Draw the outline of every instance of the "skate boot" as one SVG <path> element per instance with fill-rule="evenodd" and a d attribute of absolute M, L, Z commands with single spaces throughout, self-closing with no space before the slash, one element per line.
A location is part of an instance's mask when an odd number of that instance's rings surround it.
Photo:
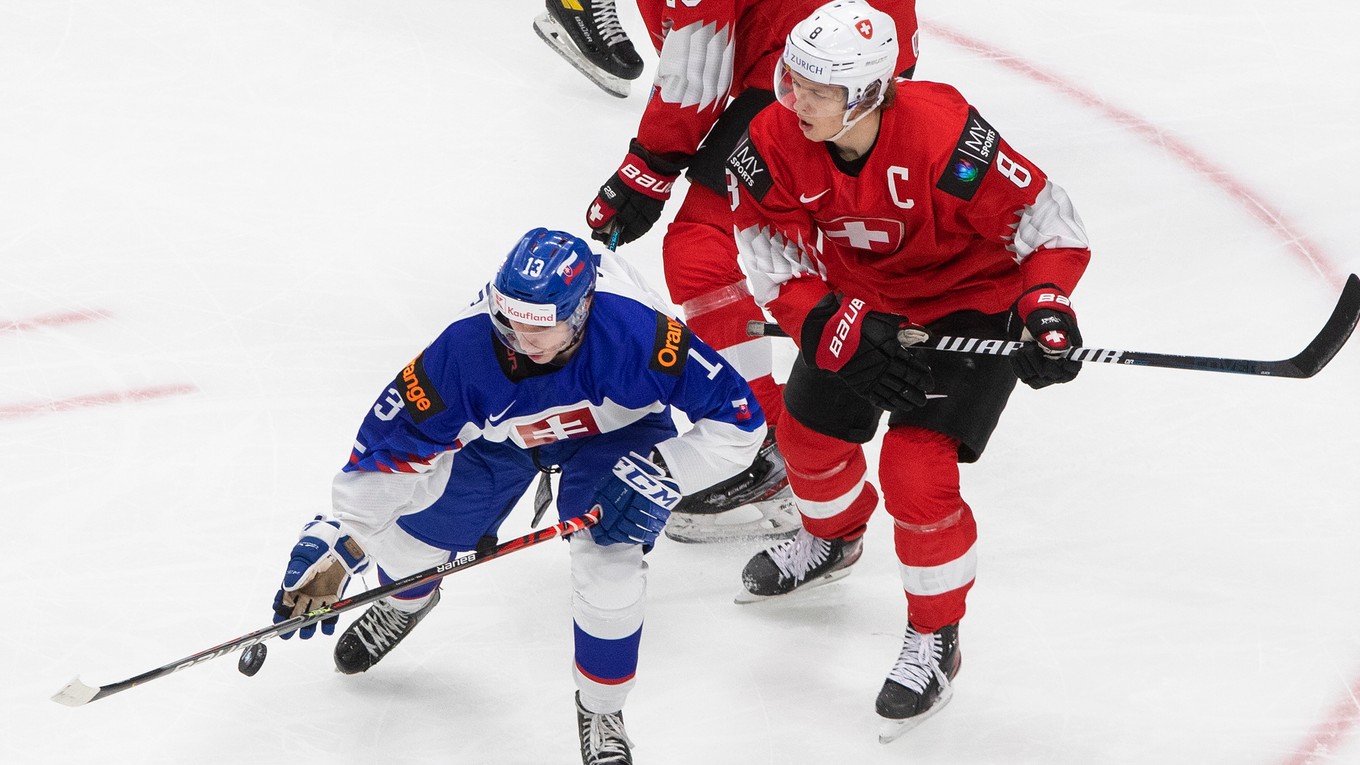
<path fill-rule="evenodd" d="M 736 603 L 748 603 L 788 594 L 796 590 L 809 589 L 829 583 L 849 575 L 851 566 L 861 557 L 863 546 L 862 536 L 852 539 L 821 539 L 800 528 L 793 537 L 754 556 L 743 569 L 742 578 L 745 590 L 736 597 Z"/>
<path fill-rule="evenodd" d="M 735 476 L 707 489 L 685 497 L 674 509 L 665 528 L 665 535 L 674 542 L 701 543 L 754 539 L 785 539 L 796 533 L 802 526 L 788 482 L 784 461 L 775 443 L 774 434 L 771 429 L 750 467 Z"/>
<path fill-rule="evenodd" d="M 579 692 L 576 696 L 576 706 L 581 753 L 583 765 L 632 765 L 631 749 L 632 743 L 626 733 L 621 711 L 607 714 L 596 714 L 585 709 L 581 704 Z"/>
<path fill-rule="evenodd" d="M 881 743 L 888 743 L 920 724 L 940 710 L 951 700 L 953 693 L 952 681 L 960 669 L 961 658 L 958 646 L 958 623 L 939 628 L 935 633 L 921 633 L 909 624 L 906 631 L 902 650 L 877 697 L 876 710 L 882 719 L 879 737 Z"/>
<path fill-rule="evenodd" d="M 380 601 L 371 607 L 357 620 L 348 627 L 337 642 L 334 652 L 334 659 L 337 670 L 346 674 L 354 674 L 366 671 L 377 663 L 411 632 L 414 628 L 439 602 L 440 594 L 437 588 L 428 603 L 412 614 L 396 609 L 385 600 Z"/>
<path fill-rule="evenodd" d="M 643 62 L 620 24 L 614 0 L 546 0 L 547 12 L 534 19 L 535 32 L 573 66 L 611 95 L 626 97 L 629 92 L 628 81 L 638 78 L 643 70 Z"/>

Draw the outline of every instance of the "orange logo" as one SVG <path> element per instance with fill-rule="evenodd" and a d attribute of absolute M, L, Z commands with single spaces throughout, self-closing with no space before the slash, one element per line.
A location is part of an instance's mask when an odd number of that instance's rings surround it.
<path fill-rule="evenodd" d="M 431 408 L 432 404 L 417 376 L 416 369 L 416 359 L 402 371 L 401 376 L 405 389 L 404 393 L 406 400 L 410 402 L 421 412 L 426 412 Z"/>
<path fill-rule="evenodd" d="M 664 345 L 657 350 L 656 361 L 663 367 L 667 369 L 673 368 L 679 360 L 678 354 L 682 337 L 682 325 L 674 319 L 667 317 Z"/>

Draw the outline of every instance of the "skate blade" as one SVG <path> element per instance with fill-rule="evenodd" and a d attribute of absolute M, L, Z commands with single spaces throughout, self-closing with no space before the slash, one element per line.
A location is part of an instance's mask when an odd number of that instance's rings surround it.
<path fill-rule="evenodd" d="M 806 582 L 791 592 L 779 595 L 757 595 L 744 590 L 734 597 L 734 602 L 741 605 L 776 600 L 788 601 L 799 598 L 800 594 L 837 581 L 851 574 L 852 567 L 848 566 Z"/>
<path fill-rule="evenodd" d="M 630 85 L 628 81 L 605 72 L 584 59 L 578 52 L 562 27 L 550 14 L 545 13 L 534 19 L 533 26 L 537 35 L 571 65 L 608 94 L 625 99 L 630 93 Z"/>
<path fill-rule="evenodd" d="M 665 529 L 666 537 L 676 542 L 697 544 L 751 540 L 776 541 L 792 537 L 801 527 L 801 520 L 791 498 L 781 497 L 774 499 L 744 505 L 725 512 L 712 514 L 673 514 Z"/>
<path fill-rule="evenodd" d="M 952 698 L 953 689 L 952 684 L 945 687 L 934 705 L 924 713 L 916 716 L 900 720 L 885 718 L 880 717 L 878 739 L 881 744 L 888 744 L 920 725 L 943 709 Z"/>

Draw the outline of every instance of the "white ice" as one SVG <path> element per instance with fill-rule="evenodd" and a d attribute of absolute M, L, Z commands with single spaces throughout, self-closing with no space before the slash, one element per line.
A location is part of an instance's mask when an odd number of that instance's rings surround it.
<path fill-rule="evenodd" d="M 75 674 L 97 686 L 129 677 L 260 627 L 300 521 L 327 507 L 329 483 L 370 400 L 445 324 L 523 231 L 536 225 L 581 230 L 585 206 L 622 156 L 644 102 L 643 82 L 623 101 L 604 95 L 533 36 L 535 3 L 395 1 L 9 0 L 0 6 L 0 535 L 0 763 L 575 762 L 566 550 L 554 542 L 449 578 L 444 603 L 380 668 L 355 678 L 331 671 L 330 640 L 275 642 L 265 668 L 249 680 L 224 658 L 74 710 L 47 700 Z M 1319 377 L 1303 381 L 1091 365 L 1072 386 L 1017 393 L 983 461 L 964 470 L 965 496 L 979 517 L 981 566 L 962 631 L 964 662 L 953 704 L 924 726 L 888 746 L 876 742 L 873 698 L 898 649 L 905 615 L 885 513 L 871 523 L 864 560 L 850 577 L 798 602 L 739 607 L 730 601 L 752 547 L 660 545 L 653 554 L 639 682 L 626 711 L 638 763 L 1262 763 L 1360 763 L 1360 413 L 1360 352 L 1354 340 Z M 1066 187 L 1089 228 L 1096 255 L 1075 299 L 1089 345 L 1264 359 L 1292 356 L 1319 330 L 1346 274 L 1360 269 L 1357 209 L 1360 11 L 1352 3 L 1231 1 L 926 3 L 919 77 L 955 83 L 1006 137 Z M 660 286 L 659 229 L 624 251 Z M 637 10 L 620 0 L 627 31 L 646 47 Z M 507 532 L 528 528 L 527 506 L 510 518 Z"/>

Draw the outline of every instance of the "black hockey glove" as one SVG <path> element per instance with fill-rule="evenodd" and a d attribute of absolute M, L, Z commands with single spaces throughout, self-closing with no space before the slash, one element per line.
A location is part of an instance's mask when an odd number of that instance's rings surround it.
<path fill-rule="evenodd" d="M 601 187 L 597 196 L 588 208 L 586 218 L 594 239 L 609 244 L 616 229 L 619 233 L 618 244 L 625 244 L 640 238 L 656 223 L 682 169 L 680 165 L 655 157 L 634 139 L 630 144 L 630 151 L 617 172 Z"/>
<path fill-rule="evenodd" d="M 804 361 L 813 367 L 834 373 L 853 390 L 879 408 L 891 411 L 904 411 L 925 405 L 927 394 L 935 385 L 929 366 L 898 341 L 898 330 L 914 326 L 903 316 L 868 310 L 859 299 L 841 300 L 833 294 L 823 299 L 804 320 L 801 331 L 801 354 Z"/>
<path fill-rule="evenodd" d="M 1082 340 L 1068 295 L 1054 284 L 1044 284 L 1030 289 L 1021 295 L 1014 309 L 1021 328 L 1020 339 L 1034 341 L 1034 345 L 1010 355 L 1013 370 L 1019 379 L 1031 388 L 1040 389 L 1056 383 L 1065 383 L 1075 379 L 1081 368 L 1081 362 L 1068 359 L 1063 355 L 1071 348 L 1080 347 Z"/>

